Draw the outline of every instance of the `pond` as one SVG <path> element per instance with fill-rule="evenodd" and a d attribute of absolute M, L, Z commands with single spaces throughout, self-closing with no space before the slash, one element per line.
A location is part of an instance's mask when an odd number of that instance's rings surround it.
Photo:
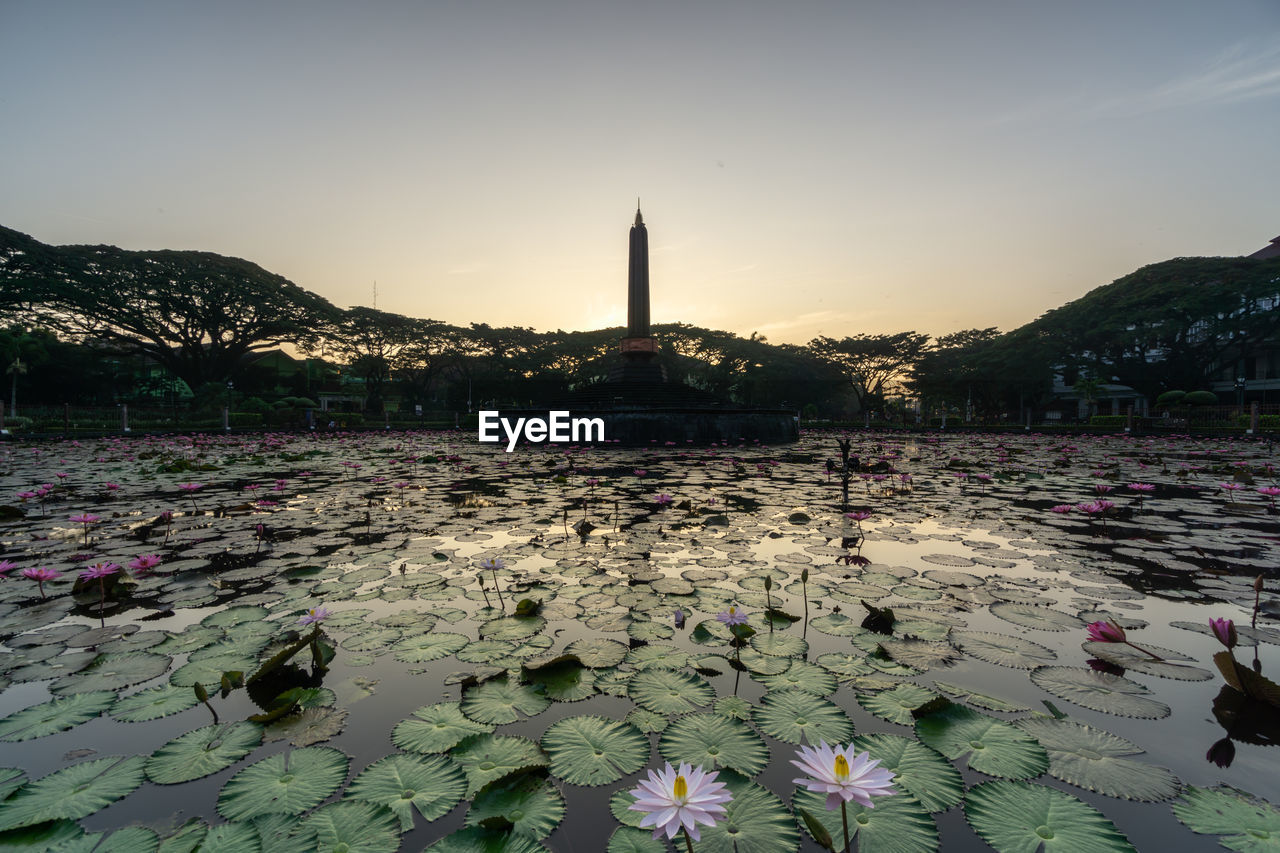
<path fill-rule="evenodd" d="M 532 445 L 509 453 L 462 433 L 392 433 L 112 438 L 0 446 L 0 820 L 0 849 L 163 851 L 683 851 L 683 839 L 653 841 L 628 793 L 667 761 L 717 770 L 733 799 L 694 850 L 754 853 L 818 849 L 802 808 L 843 846 L 841 814 L 799 783 L 793 761 L 802 745 L 851 744 L 895 772 L 894 793 L 846 810 L 855 848 L 865 851 L 990 850 L 1266 849 L 1280 837 L 1279 711 L 1265 700 L 1280 643 L 1275 572 L 1277 459 L 1269 443 L 1239 439 L 806 433 L 796 445 L 626 448 Z M 1233 619 L 1241 693 L 1224 682 L 1225 651 L 1208 620 Z M 751 632 L 716 619 L 732 607 L 746 614 Z M 841 438 L 849 441 L 848 498 L 843 498 Z"/>

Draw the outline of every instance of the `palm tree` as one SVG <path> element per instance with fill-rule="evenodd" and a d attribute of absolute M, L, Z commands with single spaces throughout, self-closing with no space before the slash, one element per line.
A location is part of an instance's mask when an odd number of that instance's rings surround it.
<path fill-rule="evenodd" d="M 1074 386 L 1074 390 L 1078 397 L 1087 403 L 1089 417 L 1094 414 L 1095 408 L 1101 389 L 1101 384 L 1098 379 L 1090 377 L 1078 379 Z"/>

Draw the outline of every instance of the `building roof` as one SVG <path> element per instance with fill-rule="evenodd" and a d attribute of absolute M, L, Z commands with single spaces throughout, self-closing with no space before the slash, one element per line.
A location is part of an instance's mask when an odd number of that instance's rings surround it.
<path fill-rule="evenodd" d="M 1280 257 L 1280 235 L 1270 242 L 1270 244 L 1256 252 L 1246 256 L 1252 259 L 1268 259 Z"/>

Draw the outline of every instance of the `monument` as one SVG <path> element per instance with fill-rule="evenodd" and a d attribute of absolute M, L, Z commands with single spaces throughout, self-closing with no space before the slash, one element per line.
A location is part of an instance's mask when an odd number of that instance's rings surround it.
<path fill-rule="evenodd" d="M 798 412 L 787 409 L 746 408 L 669 378 L 662 364 L 660 349 L 650 327 L 650 291 L 647 230 L 638 204 L 629 239 L 626 334 L 620 342 L 618 359 L 605 380 L 580 388 L 561 399 L 551 401 L 548 410 L 567 410 L 576 416 L 587 415 L 604 419 L 606 441 L 632 446 L 673 443 L 682 444 L 704 444 L 741 441 L 788 442 L 798 439 Z"/>

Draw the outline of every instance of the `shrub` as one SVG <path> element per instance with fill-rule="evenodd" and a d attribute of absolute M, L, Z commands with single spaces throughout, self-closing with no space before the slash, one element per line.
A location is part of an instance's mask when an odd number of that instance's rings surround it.
<path fill-rule="evenodd" d="M 1093 415 L 1090 419 L 1089 426 L 1100 426 L 1123 427 L 1127 425 L 1127 417 L 1124 415 Z"/>
<path fill-rule="evenodd" d="M 1194 391 L 1185 395 L 1182 402 L 1191 406 L 1208 406 L 1217 405 L 1219 401 L 1217 396 L 1213 391 Z"/>
<path fill-rule="evenodd" d="M 31 418 L 23 416 L 6 416 L 4 419 L 4 428 L 10 431 L 16 431 L 30 429 L 33 422 Z"/>
<path fill-rule="evenodd" d="M 1187 395 L 1186 391 L 1176 390 L 1170 390 L 1159 395 L 1156 400 L 1156 406 L 1162 408 L 1175 406 L 1183 402 Z"/>
<path fill-rule="evenodd" d="M 229 413 L 228 422 L 230 427 L 260 427 L 263 423 L 263 414 L 256 412 L 233 412 Z"/>
<path fill-rule="evenodd" d="M 265 415 L 272 411 L 272 405 L 258 397 L 249 397 L 242 402 L 239 407 L 240 411 L 244 413 L 255 413 L 261 415 Z"/>

